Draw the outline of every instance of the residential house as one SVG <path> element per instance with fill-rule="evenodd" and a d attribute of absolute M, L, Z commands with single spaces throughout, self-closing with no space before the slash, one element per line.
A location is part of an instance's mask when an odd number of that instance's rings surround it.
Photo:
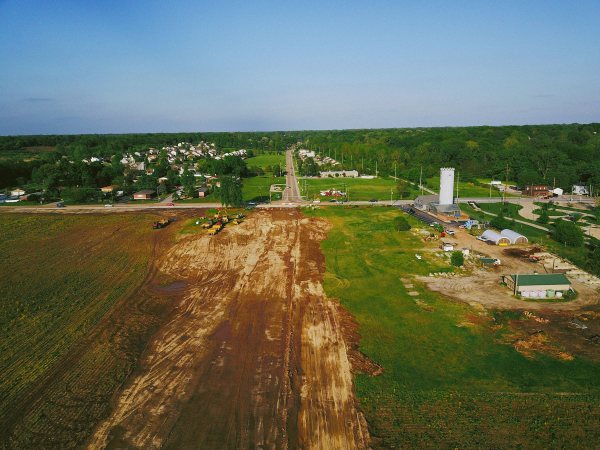
<path fill-rule="evenodd" d="M 154 195 L 155 197 L 156 193 L 154 190 L 143 190 L 134 194 L 134 199 L 137 200 L 150 200 Z"/>
<path fill-rule="evenodd" d="M 114 189 L 118 187 L 117 185 L 111 185 L 109 186 L 108 186 L 101 188 L 101 191 L 104 193 L 111 193 Z"/>
<path fill-rule="evenodd" d="M 25 191 L 22 189 L 18 189 L 11 191 L 11 196 L 15 197 L 19 197 L 25 195 Z"/>
<path fill-rule="evenodd" d="M 206 187 L 201 187 L 196 189 L 197 197 L 200 198 L 205 198 L 208 194 L 208 188 Z"/>

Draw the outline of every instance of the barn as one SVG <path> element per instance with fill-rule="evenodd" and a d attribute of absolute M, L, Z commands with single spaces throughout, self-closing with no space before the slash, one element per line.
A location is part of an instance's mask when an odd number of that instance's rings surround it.
<path fill-rule="evenodd" d="M 510 243 L 513 244 L 521 244 L 528 243 L 528 239 L 524 236 L 514 231 L 509 229 L 504 229 L 506 230 L 502 230 L 500 234 L 510 239 Z"/>
<path fill-rule="evenodd" d="M 487 241 L 490 242 L 494 243 L 496 245 L 507 245 L 511 243 L 511 242 L 509 238 L 498 233 L 492 230 L 487 229 L 482 235 L 482 238 Z"/>

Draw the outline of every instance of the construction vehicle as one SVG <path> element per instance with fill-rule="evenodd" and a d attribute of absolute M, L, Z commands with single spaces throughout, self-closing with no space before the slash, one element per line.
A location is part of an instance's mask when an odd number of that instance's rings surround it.
<path fill-rule="evenodd" d="M 437 240 L 438 238 L 434 233 L 430 233 L 429 236 L 425 237 L 424 241 L 430 241 Z"/>
<path fill-rule="evenodd" d="M 161 229 L 165 227 L 169 224 L 169 220 L 167 219 L 158 219 L 160 220 L 156 220 L 153 224 L 153 229 Z"/>
<path fill-rule="evenodd" d="M 222 227 L 221 223 L 217 223 L 208 230 L 208 235 L 212 236 L 217 234 L 220 230 Z"/>
<path fill-rule="evenodd" d="M 214 223 L 212 219 L 209 219 L 206 223 L 202 224 L 201 227 L 206 229 L 207 228 L 211 228 Z"/>

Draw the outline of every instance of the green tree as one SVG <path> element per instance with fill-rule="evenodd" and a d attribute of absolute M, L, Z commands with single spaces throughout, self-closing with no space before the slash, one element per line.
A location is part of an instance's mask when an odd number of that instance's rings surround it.
<path fill-rule="evenodd" d="M 510 224 L 510 221 L 503 216 L 505 215 L 501 212 L 491 220 L 490 223 L 492 226 L 500 230 L 504 229 L 509 228 Z"/>
<path fill-rule="evenodd" d="M 397 231 L 407 231 L 411 229 L 411 227 L 405 217 L 399 216 L 401 217 L 396 217 L 394 220 L 394 229 Z"/>
<path fill-rule="evenodd" d="M 550 219 L 549 214 L 547 208 L 545 209 L 543 209 L 538 217 L 537 221 L 542 224 L 548 224 Z"/>
<path fill-rule="evenodd" d="M 195 182 L 195 175 L 190 171 L 186 168 L 185 168 L 180 178 L 181 178 L 181 182 L 183 186 L 184 186 L 186 191 L 191 190 L 193 189 Z"/>
<path fill-rule="evenodd" d="M 579 247 L 583 246 L 585 239 L 583 230 L 573 222 L 558 219 L 555 223 L 556 229 L 551 238 L 559 243 L 563 243 L 571 247 Z"/>
<path fill-rule="evenodd" d="M 456 251 L 452 253 L 451 258 L 451 264 L 458 267 L 463 265 L 464 263 L 464 256 L 462 252 L 460 251 Z"/>
<path fill-rule="evenodd" d="M 221 179 L 220 194 L 220 198 L 222 206 L 240 206 L 243 202 L 243 192 L 242 190 L 243 184 L 241 180 L 234 176 L 228 175 L 224 175 Z"/>
<path fill-rule="evenodd" d="M 401 199 L 406 195 L 410 194 L 408 187 L 408 186 L 405 180 L 399 178 L 397 181 L 396 190 Z"/>

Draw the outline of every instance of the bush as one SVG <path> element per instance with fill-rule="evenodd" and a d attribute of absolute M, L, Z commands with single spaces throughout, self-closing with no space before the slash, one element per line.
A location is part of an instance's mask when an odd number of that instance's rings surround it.
<path fill-rule="evenodd" d="M 500 230 L 506 229 L 510 227 L 510 221 L 503 216 L 505 215 L 501 212 L 491 220 L 490 223 L 492 226 Z"/>
<path fill-rule="evenodd" d="M 460 251 L 456 251 L 452 253 L 451 258 L 451 264 L 458 267 L 463 265 L 464 263 L 464 256 L 462 252 Z"/>
<path fill-rule="evenodd" d="M 394 229 L 397 231 L 407 231 L 411 229 L 411 227 L 407 221 L 406 218 L 402 217 L 398 217 L 394 219 Z"/>
<path fill-rule="evenodd" d="M 560 243 L 564 243 L 571 247 L 579 247 L 583 246 L 585 240 L 584 235 L 584 231 L 578 226 L 574 222 L 569 222 L 559 219 L 555 222 L 556 230 L 552 235 L 552 239 Z"/>
<path fill-rule="evenodd" d="M 549 214 L 547 209 L 542 209 L 541 213 L 538 218 L 537 221 L 542 224 L 548 224 L 550 219 Z"/>

